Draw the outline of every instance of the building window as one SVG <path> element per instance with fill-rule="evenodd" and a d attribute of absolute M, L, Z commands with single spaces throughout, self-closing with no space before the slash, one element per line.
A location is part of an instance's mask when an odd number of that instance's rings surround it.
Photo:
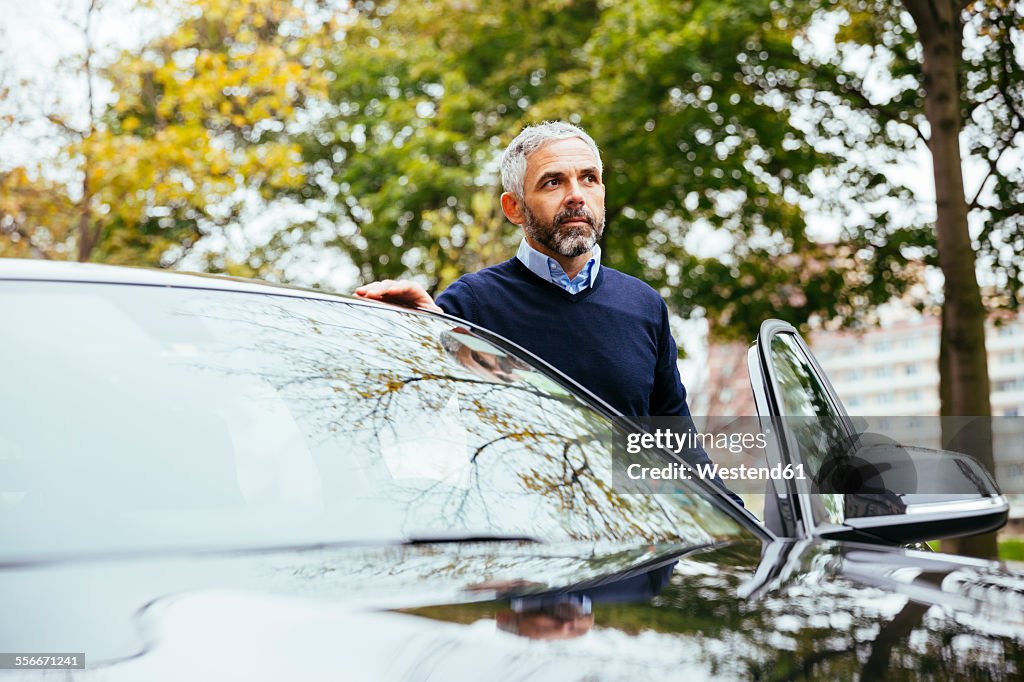
<path fill-rule="evenodd" d="M 1003 411 L 1003 416 L 1010 417 L 1015 417 L 1019 416 L 1019 408 L 1013 407 L 1015 408 L 1008 408 Z"/>
<path fill-rule="evenodd" d="M 909 364 L 904 366 L 904 371 L 905 375 L 916 375 L 918 372 L 918 364 Z"/>
<path fill-rule="evenodd" d="M 891 366 L 880 366 L 875 368 L 874 373 L 875 377 L 882 378 L 892 376 L 892 370 Z"/>

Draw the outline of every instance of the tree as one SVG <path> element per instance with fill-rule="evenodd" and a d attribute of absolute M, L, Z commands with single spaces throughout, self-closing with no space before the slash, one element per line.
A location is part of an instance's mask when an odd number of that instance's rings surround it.
<path fill-rule="evenodd" d="M 976 260 L 969 232 L 960 152 L 961 106 L 959 67 L 962 51 L 962 5 L 960 0 L 902 0 L 913 18 L 923 50 L 922 61 L 925 113 L 931 132 L 928 143 L 932 158 L 936 198 L 936 232 L 939 263 L 944 277 L 940 358 L 940 385 L 941 411 L 944 416 L 961 415 L 991 416 L 990 387 L 985 346 L 985 321 L 987 316 L 976 274 Z M 994 557 L 997 553 L 994 534 L 958 543 L 973 553 Z M 990 427 L 972 452 L 991 471 L 995 471 Z"/>
<path fill-rule="evenodd" d="M 0 173 L 0 255 L 45 258 L 77 256 L 79 260 L 85 260 L 93 247 L 93 166 L 91 157 L 84 155 L 65 167 L 62 179 L 47 177 L 42 164 L 22 163 Z M 31 80 L 25 77 L 17 78 L 14 87 L 7 81 L 13 77 L 8 59 L 2 75 L 5 84 L 0 88 L 0 100 L 7 104 L 2 118 L 7 135 L 26 133 L 36 124 L 43 124 L 44 132 L 35 132 L 38 142 L 46 141 L 55 142 L 64 149 L 79 143 L 96 132 L 97 106 L 94 85 L 97 73 L 96 50 L 92 32 L 94 23 L 102 8 L 100 0 L 89 0 L 78 19 L 67 13 L 63 18 L 81 40 L 81 51 L 66 56 L 60 61 L 61 68 L 71 75 L 70 81 L 81 81 L 84 98 L 83 109 L 77 116 L 71 106 L 52 90 L 33 89 Z M 17 89 L 21 101 L 14 105 L 12 94 Z"/>
<path fill-rule="evenodd" d="M 802 325 L 815 315 L 851 324 L 861 319 L 863 310 L 905 292 L 920 272 L 906 263 L 905 244 L 921 241 L 923 232 L 895 228 L 835 244 L 818 244 L 807 237 L 805 215 L 812 174 L 842 164 L 837 155 L 816 150 L 794 124 L 778 91 L 802 65 L 792 46 L 797 24 L 775 21 L 772 3 L 577 2 L 477 3 L 359 3 L 347 25 L 345 39 L 330 56 L 332 108 L 304 140 L 305 155 L 322 180 L 313 196 L 328 199 L 333 220 L 341 226 L 335 242 L 361 266 L 365 279 L 419 274 L 435 292 L 462 273 L 507 257 L 518 236 L 497 209 L 496 159 L 504 145 L 526 122 L 567 117 L 588 127 L 605 151 L 610 226 L 604 242 L 606 263 L 652 282 L 680 314 L 704 307 L 725 335 L 750 337 L 761 318 L 779 314 Z M 721 258 L 698 258 L 683 243 L 696 223 L 729 232 L 736 246 Z M 882 192 L 875 174 L 855 187 L 855 198 Z"/>
<path fill-rule="evenodd" d="M 243 211 L 286 189 L 297 189 L 306 181 L 299 149 L 287 136 L 302 108 L 323 95 L 326 83 L 316 63 L 333 24 L 318 15 L 316 5 L 282 0 L 181 0 L 158 5 L 176 19 L 170 32 L 101 66 L 95 62 L 88 19 L 82 28 L 86 38 L 83 72 L 89 91 L 87 125 L 81 127 L 51 110 L 46 116 L 69 134 L 61 152 L 62 174 L 75 176 L 73 210 L 33 217 L 32 228 L 49 234 L 68 233 L 68 224 L 75 224 L 74 245 L 78 260 L 169 266 L 179 262 L 200 240 L 236 224 Z M 40 186 L 60 184 L 58 180 L 38 183 L 19 195 L 8 194 L 24 216 Z M 101 76 L 113 91 L 113 101 L 105 108 L 95 99 L 93 81 Z M 25 186 L 25 171 L 8 177 L 8 186 Z M 233 268 L 215 255 L 211 264 L 216 269 Z M 235 266 L 243 274 L 252 274 L 260 268 Z M 87 16 L 92 17 L 98 5 L 91 1 Z"/>
<path fill-rule="evenodd" d="M 73 213 L 75 206 L 62 185 L 33 177 L 24 166 L 0 173 L 0 257 L 15 257 L 49 259 L 67 252 L 71 236 L 67 232 L 67 217 Z"/>
<path fill-rule="evenodd" d="M 878 1 L 836 2 L 843 26 L 838 36 L 839 50 L 827 62 L 813 61 L 809 65 L 819 73 L 819 92 L 832 92 L 846 110 L 868 114 L 878 124 L 858 141 L 878 149 L 910 149 L 917 145 L 926 145 L 932 160 L 936 213 L 924 219 L 934 224 L 935 261 L 944 276 L 940 357 L 940 391 L 942 416 L 991 416 L 984 324 L 990 310 L 1001 307 L 1018 309 L 1022 298 L 1021 258 L 1024 253 L 1024 174 L 1011 158 L 1024 142 L 1024 60 L 1013 45 L 1023 36 L 1024 11 L 1014 3 L 947 0 L 903 0 L 900 4 Z M 970 201 L 966 198 L 961 147 L 985 165 L 987 173 Z M 869 92 L 867 69 L 850 66 L 849 56 L 859 51 L 885 75 L 888 97 Z M 971 453 L 993 470 L 992 431 L 987 424 L 974 430 Z M 949 544 L 948 548 L 995 557 L 993 534 Z M 851 124 L 839 119 L 845 112 L 842 108 L 823 109 L 822 125 L 858 138 Z M 978 258 L 991 274 L 983 290 L 978 281 Z M 973 211 L 981 225 L 972 239 L 968 218 Z"/>

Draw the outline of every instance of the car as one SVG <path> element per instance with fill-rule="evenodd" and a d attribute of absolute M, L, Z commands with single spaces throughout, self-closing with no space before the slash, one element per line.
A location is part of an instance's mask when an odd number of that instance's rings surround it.
<path fill-rule="evenodd" d="M 763 509 L 745 510 L 706 477 L 683 477 L 642 492 L 622 489 L 621 437 L 648 427 L 621 414 L 528 352 L 464 320 L 316 291 L 227 278 L 97 265 L 0 260 L 0 652 L 0 680 L 352 680 L 953 679 L 1020 679 L 1024 674 L 1024 574 L 1004 564 L 931 552 L 919 540 L 992 530 L 1006 521 L 1007 502 L 984 469 L 962 456 L 963 491 L 850 489 L 850 475 L 828 490 L 848 455 L 822 457 L 821 434 L 785 420 L 810 417 L 849 437 L 855 428 L 809 349 L 789 324 L 767 320 L 747 360 L 760 428 L 780 435 L 764 447 L 765 467 L 833 471 L 812 481 L 794 477 L 762 481 Z M 686 457 L 649 444 L 628 462 L 648 468 L 686 467 Z M 932 466 L 941 455 L 908 448 L 901 461 Z M 865 455 L 842 471 L 864 473 L 873 461 Z"/>

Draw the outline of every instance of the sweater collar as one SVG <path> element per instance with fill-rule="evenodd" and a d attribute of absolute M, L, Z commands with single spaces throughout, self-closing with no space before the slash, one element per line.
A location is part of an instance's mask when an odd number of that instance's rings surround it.
<path fill-rule="evenodd" d="M 556 285 L 573 295 L 593 286 L 600 268 L 601 251 L 599 245 L 594 245 L 592 258 L 586 263 L 578 275 L 571 280 L 557 261 L 531 247 L 524 238 L 521 242 L 516 256 L 529 270 L 542 279 Z"/>

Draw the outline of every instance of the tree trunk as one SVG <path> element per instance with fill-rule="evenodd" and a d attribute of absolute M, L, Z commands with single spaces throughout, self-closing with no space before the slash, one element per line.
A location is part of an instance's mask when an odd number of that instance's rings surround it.
<path fill-rule="evenodd" d="M 92 163 L 90 155 L 85 153 L 83 163 L 82 197 L 80 202 L 77 231 L 78 235 L 78 261 L 85 262 L 89 260 L 99 238 L 99 227 L 93 225 L 91 208 L 92 198 L 92 184 L 91 179 Z M 97 0 L 91 0 L 88 7 L 82 32 L 86 45 L 83 68 L 87 88 L 88 127 L 84 135 L 86 139 L 94 137 L 96 133 L 96 110 L 93 83 L 93 63 L 94 49 L 91 37 L 91 27 L 94 16 L 98 10 Z"/>
<path fill-rule="evenodd" d="M 84 166 L 85 176 L 82 183 L 82 196 L 79 207 L 77 232 L 78 236 L 78 262 L 85 262 L 89 260 L 96 243 L 95 229 L 92 223 L 91 205 L 90 161 L 87 155 Z"/>
<path fill-rule="evenodd" d="M 992 448 L 990 389 L 985 342 L 986 313 L 977 279 L 975 252 L 969 235 L 959 142 L 961 101 L 958 77 L 958 68 L 962 53 L 962 6 L 959 0 L 903 0 L 904 5 L 913 17 L 923 49 L 923 82 L 925 93 L 925 114 L 931 129 L 929 144 L 933 162 L 936 203 L 936 232 L 939 264 L 944 277 L 944 289 L 940 357 L 941 416 L 975 416 L 984 418 L 984 428 L 974 430 L 978 437 L 970 453 L 993 473 L 994 467 Z M 943 542 L 943 550 L 988 557 L 996 557 L 995 533 Z M 948 442 L 954 434 L 943 433 L 943 442 Z"/>

